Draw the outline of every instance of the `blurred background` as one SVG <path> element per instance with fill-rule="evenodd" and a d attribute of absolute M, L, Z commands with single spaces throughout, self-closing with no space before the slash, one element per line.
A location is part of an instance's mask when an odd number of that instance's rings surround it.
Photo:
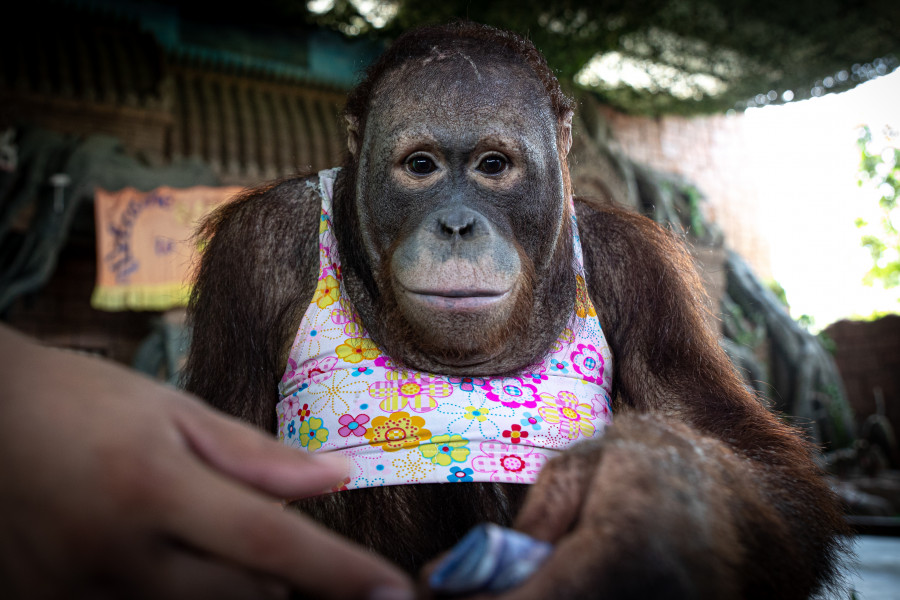
<path fill-rule="evenodd" d="M 900 4 L 895 1 L 643 0 L 468 2 L 415 3 L 404 0 L 257 0 L 252 6 L 151 0 L 33 0 L 4 22 L 0 39 L 0 319 L 47 344 L 106 357 L 175 384 L 190 336 L 183 314 L 197 252 L 190 235 L 197 220 L 244 187 L 339 165 L 345 148 L 340 113 L 346 93 L 390 41 L 409 27 L 465 18 L 518 31 L 534 41 L 578 105 L 571 164 L 576 195 L 612 198 L 675 230 L 691 247 L 711 299 L 721 343 L 761 399 L 800 427 L 822 448 L 822 459 L 860 532 L 900 537 L 900 251 Z"/>

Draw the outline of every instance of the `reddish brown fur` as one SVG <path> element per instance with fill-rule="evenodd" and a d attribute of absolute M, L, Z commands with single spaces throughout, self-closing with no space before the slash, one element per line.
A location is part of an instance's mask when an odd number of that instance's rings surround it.
<path fill-rule="evenodd" d="M 806 597 L 819 581 L 828 581 L 846 529 L 839 505 L 812 459 L 815 450 L 794 430 L 773 415 L 747 389 L 707 325 L 708 302 L 690 257 L 680 241 L 651 221 L 612 204 L 593 203 L 591 208 L 581 203 L 578 222 L 584 238 L 603 241 L 584 245 L 590 292 L 617 360 L 614 383 L 620 408 L 666 415 L 665 424 L 690 441 L 718 440 L 725 465 L 713 465 L 707 475 L 728 484 L 729 494 L 715 500 L 720 512 L 740 510 L 738 543 L 745 559 L 738 570 L 742 597 Z M 676 418 L 691 428 L 672 424 Z"/>
<path fill-rule="evenodd" d="M 812 460 L 814 450 L 750 394 L 720 348 L 706 318 L 707 303 L 687 252 L 675 237 L 643 217 L 611 205 L 592 201 L 576 203 L 591 297 L 613 352 L 616 423 L 600 441 L 582 445 L 547 465 L 517 521 L 521 527 L 575 532 L 560 548 L 559 572 L 567 575 L 546 592 L 554 597 L 593 595 L 608 597 L 802 598 L 833 580 L 835 559 L 845 533 L 840 507 Z M 227 411 L 271 431 L 285 351 L 316 286 L 319 198 L 302 178 L 253 191 L 219 211 L 200 232 L 210 240 L 191 303 L 194 338 L 187 369 L 187 388 Z M 338 531 L 385 554 L 413 572 L 483 518 L 509 524 L 518 511 L 526 487 L 483 484 L 375 488 L 334 494 L 305 502 L 305 509 Z M 349 110 L 364 122 L 365 105 L 375 77 L 351 96 Z M 360 266 L 350 227 L 340 249 L 345 264 Z M 563 283 L 571 276 L 566 262 L 559 261 L 555 275 Z M 568 296 L 559 300 L 570 312 L 575 291 L 561 283 Z M 544 81 L 555 80 L 542 62 L 536 69 Z M 383 65 L 382 73 L 404 58 L 396 54 Z M 580 549 L 572 555 L 561 552 L 567 543 Z M 533 66 L 533 52 L 529 49 L 522 60 Z M 377 291 L 375 280 L 363 281 Z M 358 523 L 376 523 L 363 530 Z"/>

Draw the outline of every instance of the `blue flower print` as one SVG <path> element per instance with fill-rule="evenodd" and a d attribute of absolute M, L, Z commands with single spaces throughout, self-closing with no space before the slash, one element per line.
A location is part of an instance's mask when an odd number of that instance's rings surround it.
<path fill-rule="evenodd" d="M 551 359 L 551 369 L 553 372 L 564 373 L 568 373 L 568 362 L 564 361 L 559 361 L 555 359 Z"/>
<path fill-rule="evenodd" d="M 366 366 L 361 366 L 356 368 L 352 372 L 352 376 L 357 377 L 360 375 L 369 375 L 373 373 L 372 369 Z"/>
<path fill-rule="evenodd" d="M 288 425 L 287 434 L 287 436 L 290 440 L 296 432 L 295 422 L 292 419 Z"/>
<path fill-rule="evenodd" d="M 522 413 L 525 418 L 521 419 L 520 422 L 523 427 L 531 427 L 535 431 L 541 430 L 541 423 L 543 422 L 543 418 L 539 415 L 533 415 L 529 412 L 524 412 Z"/>
<path fill-rule="evenodd" d="M 485 383 L 485 379 L 481 378 L 467 377 L 450 377 L 446 380 L 452 384 L 458 386 L 461 391 L 470 392 L 474 391 L 475 387 L 482 387 Z"/>
<path fill-rule="evenodd" d="M 532 383 L 536 384 L 540 384 L 545 381 L 549 380 L 547 374 L 540 372 L 530 372 L 525 374 L 525 377 L 532 379 Z"/>
<path fill-rule="evenodd" d="M 447 480 L 451 482 L 473 482 L 473 469 L 469 468 L 461 468 L 457 466 L 453 466 L 450 470 L 450 475 L 447 476 Z"/>

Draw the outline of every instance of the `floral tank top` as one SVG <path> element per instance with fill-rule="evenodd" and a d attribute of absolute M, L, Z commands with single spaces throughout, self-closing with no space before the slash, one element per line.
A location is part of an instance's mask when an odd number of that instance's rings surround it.
<path fill-rule="evenodd" d="M 317 188 L 322 200 L 319 236 L 320 273 L 315 294 L 301 321 L 279 389 L 281 398 L 277 406 L 277 437 L 287 445 L 311 452 L 339 452 L 348 459 L 351 474 L 333 491 L 400 484 L 478 482 L 533 483 L 545 461 L 579 441 L 601 435 L 611 421 L 610 398 L 613 358 L 586 290 L 580 240 L 572 209 L 577 288 L 576 306 L 570 321 L 543 359 L 514 377 L 458 377 L 415 371 L 398 366 L 368 337 L 341 285 L 341 266 L 331 225 L 332 192 L 338 168 L 319 172 Z"/>

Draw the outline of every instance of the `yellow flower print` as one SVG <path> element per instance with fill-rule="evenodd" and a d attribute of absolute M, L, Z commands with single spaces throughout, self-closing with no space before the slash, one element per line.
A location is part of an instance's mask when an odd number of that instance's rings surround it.
<path fill-rule="evenodd" d="M 371 426 L 365 433 L 370 445 L 379 446 L 386 452 L 392 452 L 407 448 L 413 448 L 431 438 L 431 432 L 424 428 L 425 420 L 418 416 L 411 416 L 403 411 L 391 413 L 389 417 L 379 416 L 373 419 Z"/>
<path fill-rule="evenodd" d="M 484 422 L 487 418 L 489 412 L 489 408 L 477 408 L 473 406 L 468 406 L 464 409 L 467 411 L 464 415 L 465 419 L 476 420 L 480 422 Z"/>
<path fill-rule="evenodd" d="M 580 402 L 575 395 L 564 390 L 555 397 L 545 393 L 540 395 L 546 405 L 539 408 L 539 413 L 547 423 L 559 425 L 561 434 L 566 435 L 568 439 L 574 439 L 580 436 L 589 437 L 594 435 L 595 425 L 591 422 L 594 416 L 591 406 Z"/>
<path fill-rule="evenodd" d="M 375 382 L 369 386 L 369 392 L 372 397 L 381 400 L 379 406 L 382 410 L 391 412 L 403 409 L 408 403 L 409 408 L 417 412 L 426 412 L 437 407 L 438 399 L 450 396 L 453 388 L 450 384 L 439 378 L 432 378 L 426 375 L 401 369 L 386 372 L 386 381 Z"/>
<path fill-rule="evenodd" d="M 574 333 L 572 329 L 566 326 L 560 334 L 560 335 L 551 345 L 551 351 L 555 353 L 560 351 L 563 347 L 572 343 L 574 339 Z"/>
<path fill-rule="evenodd" d="M 317 417 L 312 417 L 307 420 L 302 422 L 299 429 L 298 435 L 301 446 L 305 447 L 309 452 L 314 452 L 320 448 L 324 442 L 328 440 L 329 431 L 323 427 L 323 420 Z"/>
<path fill-rule="evenodd" d="M 576 278 L 576 305 L 575 307 L 576 313 L 579 318 L 592 317 L 596 317 L 596 311 L 589 297 L 585 281 L 583 277 L 579 275 Z"/>
<path fill-rule="evenodd" d="M 394 469 L 397 476 L 406 482 L 411 483 L 422 482 L 436 471 L 437 467 L 432 463 L 421 460 L 421 457 L 411 452 L 409 453 L 401 453 L 394 459 L 390 461 Z"/>
<path fill-rule="evenodd" d="M 373 360 L 382 354 L 371 339 L 360 337 L 358 338 L 350 338 L 336 348 L 336 352 L 339 358 L 350 363 L 358 363 L 364 360 Z"/>
<path fill-rule="evenodd" d="M 338 299 L 340 295 L 339 283 L 332 275 L 328 275 L 324 279 L 320 279 L 314 294 L 313 301 L 318 307 L 323 309 L 335 303 Z"/>
<path fill-rule="evenodd" d="M 466 445 L 469 441 L 458 434 L 452 434 L 433 437 L 430 442 L 420 446 L 420 451 L 423 457 L 432 461 L 430 462 L 443 466 L 449 466 L 451 462 L 464 462 L 467 458 L 470 452 Z"/>

